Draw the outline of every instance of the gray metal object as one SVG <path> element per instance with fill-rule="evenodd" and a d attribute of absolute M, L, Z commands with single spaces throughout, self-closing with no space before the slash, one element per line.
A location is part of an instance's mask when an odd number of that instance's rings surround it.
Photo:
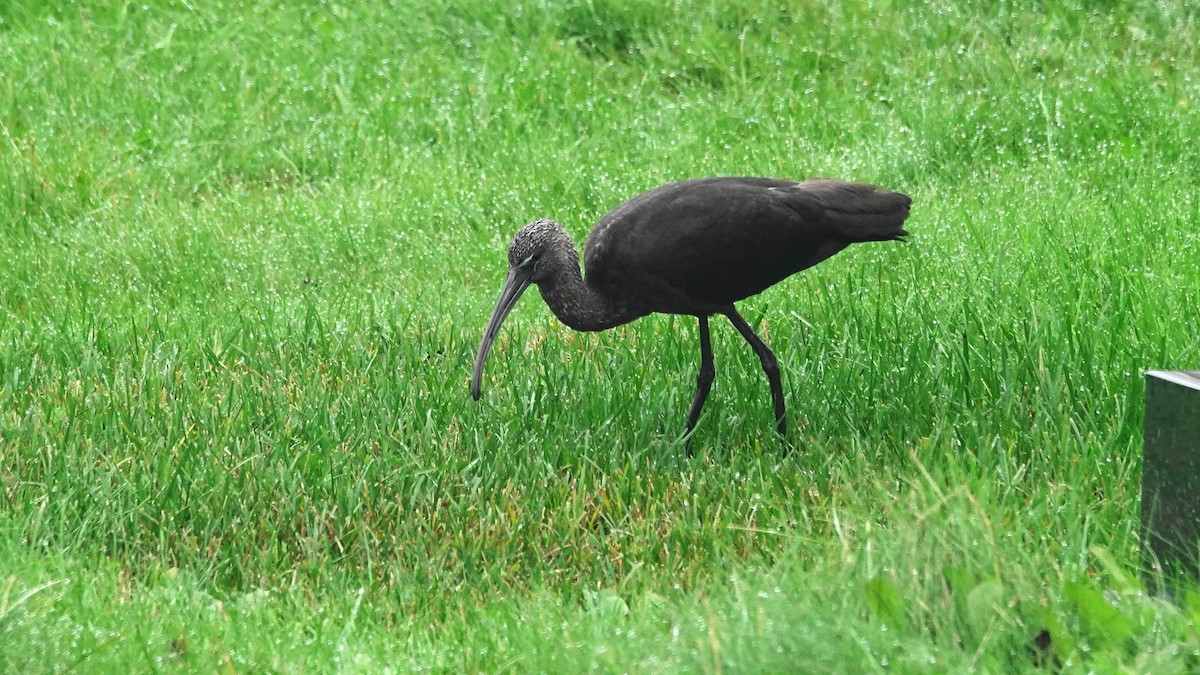
<path fill-rule="evenodd" d="M 1200 371 L 1148 371 L 1146 375 L 1146 403 L 1144 437 L 1142 490 L 1142 540 L 1148 578 L 1169 582 L 1183 575 L 1196 579 L 1200 574 Z"/>

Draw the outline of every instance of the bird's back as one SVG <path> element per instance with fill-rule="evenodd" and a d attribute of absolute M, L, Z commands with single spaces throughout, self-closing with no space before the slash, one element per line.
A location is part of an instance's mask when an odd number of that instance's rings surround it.
<path fill-rule="evenodd" d="M 643 307 L 644 311 L 697 314 L 719 311 L 839 252 L 851 243 L 899 239 L 907 234 L 903 228 L 911 201 L 907 196 L 865 184 L 817 178 L 800 183 L 781 179 L 728 177 L 697 179 L 666 185 L 634 197 L 603 216 L 589 235 L 585 251 L 586 281 L 609 295 Z"/>

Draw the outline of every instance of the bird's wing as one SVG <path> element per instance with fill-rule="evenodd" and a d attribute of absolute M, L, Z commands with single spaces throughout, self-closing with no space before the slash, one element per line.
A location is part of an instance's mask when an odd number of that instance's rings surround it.
<path fill-rule="evenodd" d="M 788 186 L 769 188 L 781 195 L 786 203 L 805 219 L 824 221 L 831 229 L 852 242 L 890 240 L 902 238 L 908 234 L 901 226 L 909 214 L 911 198 L 903 194 L 881 190 L 874 185 L 819 178 Z"/>

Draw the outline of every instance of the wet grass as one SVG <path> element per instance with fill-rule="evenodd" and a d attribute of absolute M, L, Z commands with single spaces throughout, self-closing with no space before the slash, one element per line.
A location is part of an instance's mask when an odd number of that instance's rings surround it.
<path fill-rule="evenodd" d="M 0 22 L 0 661 L 10 670 L 312 670 L 1017 671 L 1045 667 L 1179 673 L 1197 668 L 1196 602 L 1168 605 L 1141 593 L 1138 530 L 1143 368 L 1196 368 L 1200 347 L 1192 318 L 1200 305 L 1196 13 L 1186 3 L 1024 6 L 944 2 L 919 8 L 884 2 L 779 7 L 766 3 L 460 3 L 453 8 L 376 3 L 300 6 L 239 2 L 168 6 L 6 4 Z M 769 395 L 756 359 L 729 325 L 714 321 L 717 382 L 687 457 L 678 440 L 698 364 L 694 319 L 657 316 L 596 336 L 571 333 L 532 295 L 517 308 L 493 352 L 479 404 L 467 392 L 471 358 L 503 275 L 507 238 L 529 219 L 554 216 L 581 240 L 594 220 L 622 199 L 671 179 L 713 174 L 826 175 L 872 181 L 914 196 L 911 243 L 858 246 L 742 305 L 780 357 L 792 429 L 786 453 L 771 430 Z"/>

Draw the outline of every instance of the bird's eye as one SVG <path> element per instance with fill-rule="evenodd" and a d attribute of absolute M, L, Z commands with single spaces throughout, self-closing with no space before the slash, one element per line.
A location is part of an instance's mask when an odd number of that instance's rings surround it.
<path fill-rule="evenodd" d="M 519 267 L 523 268 L 527 266 L 534 261 L 535 255 L 531 254 L 523 259 L 519 264 Z"/>

